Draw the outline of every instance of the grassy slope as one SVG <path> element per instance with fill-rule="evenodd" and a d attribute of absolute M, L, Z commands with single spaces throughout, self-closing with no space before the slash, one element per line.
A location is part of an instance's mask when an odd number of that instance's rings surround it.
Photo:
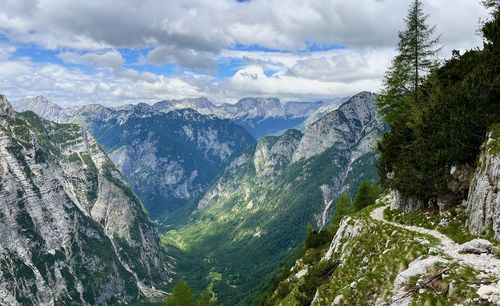
<path fill-rule="evenodd" d="M 334 262 L 343 255 L 343 263 L 337 266 L 331 274 L 321 277 L 317 287 L 320 298 L 317 305 L 330 305 L 336 297 L 344 305 L 361 305 L 374 304 L 377 300 L 381 302 L 389 302 L 392 297 L 393 283 L 397 274 L 407 268 L 408 264 L 420 256 L 425 257 L 429 255 L 429 249 L 438 243 L 433 237 L 427 237 L 399 228 L 373 220 L 369 217 L 369 213 L 374 207 L 372 206 L 352 216 L 354 221 L 362 222 L 364 226 L 357 236 L 345 242 L 345 248 L 343 254 L 335 254 L 329 262 Z M 476 280 L 477 272 L 469 268 L 464 268 L 455 263 L 450 265 L 446 277 L 437 281 L 414 296 L 414 305 L 452 305 L 463 302 L 466 298 L 476 298 L 475 288 L 471 286 Z M 317 259 L 311 263 L 307 260 L 299 261 L 286 278 L 280 282 L 270 297 L 266 300 L 265 305 L 301 305 L 301 295 L 304 288 L 307 276 L 297 280 L 293 275 L 307 266 L 311 272 L 319 265 L 324 265 L 324 261 Z M 442 291 L 452 282 L 455 286 L 454 292 L 448 295 Z M 325 253 L 327 247 L 323 245 L 320 249 L 321 254 Z M 421 238 L 427 239 L 430 243 L 421 243 Z M 313 250 L 308 250 L 305 257 Z M 307 279 L 308 284 L 314 280 Z M 435 267 L 436 271 L 441 267 Z"/>

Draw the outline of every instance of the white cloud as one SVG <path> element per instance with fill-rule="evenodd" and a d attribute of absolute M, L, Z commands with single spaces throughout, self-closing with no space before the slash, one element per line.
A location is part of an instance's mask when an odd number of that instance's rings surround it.
<path fill-rule="evenodd" d="M 238 71 L 233 77 L 229 79 L 221 85 L 225 92 L 225 96 L 230 97 L 240 97 L 244 95 L 261 96 L 265 95 L 277 96 L 287 100 L 296 100 L 329 98 L 335 96 L 343 96 L 366 90 L 376 91 L 381 82 L 377 79 L 359 79 L 351 82 L 333 81 L 325 81 L 289 75 L 281 73 L 276 73 L 270 76 L 266 76 L 263 69 L 258 66 L 250 66 Z"/>
<path fill-rule="evenodd" d="M 7 39 L 9 45 L 0 45 L 0 91 L 15 96 L 44 94 L 55 100 L 63 102 L 112 102 L 129 101 L 136 102 L 167 98 L 202 95 L 221 101 L 251 95 L 272 95 L 293 99 L 313 99 L 335 95 L 347 95 L 362 90 L 376 90 L 393 54 L 398 32 L 403 25 L 409 1 L 393 0 L 256 0 L 240 3 L 234 0 L 24 0 L 0 0 L 0 36 Z M 477 0 L 455 0 L 451 5 L 449 0 L 424 0 L 426 10 L 431 16 L 429 22 L 438 26 L 438 33 L 443 33 L 444 57 L 448 57 L 451 50 L 472 48 L 481 44 L 481 39 L 476 33 L 479 27 L 478 20 L 487 16 L 487 12 Z M 168 76 L 131 69 L 120 52 L 121 48 L 152 50 L 140 62 L 158 65 L 174 63 L 198 72 Z M 61 59 L 66 63 L 96 66 L 93 72 L 69 68 L 56 64 L 32 62 L 28 59 L 12 59 L 15 45 L 36 44 L 41 49 L 57 50 Z M 216 63 L 227 62 L 239 59 L 241 64 L 234 75 L 222 80 L 213 78 Z M 230 50 L 236 43 L 292 51 L 287 53 L 275 52 Z M 314 52 L 301 52 L 310 43 L 343 45 L 345 49 Z"/>
<path fill-rule="evenodd" d="M 166 97 L 195 97 L 204 94 L 195 86 L 190 84 L 179 76 L 168 77 L 142 73 L 132 70 L 123 70 L 120 74 L 116 74 L 111 71 L 103 71 L 90 75 L 78 69 L 69 69 L 63 66 L 56 64 L 35 63 L 28 60 L 12 60 L 8 61 L 0 61 L 0 84 L 1 92 L 13 100 L 22 98 L 26 96 L 44 95 L 56 102 L 66 105 L 72 105 L 86 103 L 99 103 L 108 104 L 128 102 L 152 102 L 160 100 Z"/>
<path fill-rule="evenodd" d="M 57 56 L 67 63 L 76 64 L 94 64 L 99 67 L 103 67 L 110 68 L 116 70 L 121 69 L 124 62 L 124 60 L 119 52 L 115 50 L 112 50 L 101 54 L 97 53 L 88 53 L 82 54 L 74 52 L 63 52 Z"/>
<path fill-rule="evenodd" d="M 170 63 L 176 63 L 184 67 L 191 68 L 200 68 L 212 70 L 216 68 L 216 64 L 213 59 L 213 54 L 206 52 L 202 52 L 196 51 L 192 49 L 181 49 L 164 46 L 161 46 L 154 49 L 148 54 L 147 59 L 151 62 L 155 64 L 160 65 Z"/>
<path fill-rule="evenodd" d="M 217 52 L 233 43 L 258 44 L 271 48 L 286 49 L 302 49 L 308 42 L 335 43 L 353 47 L 386 47 L 394 44 L 397 32 L 402 26 L 402 19 L 406 14 L 408 2 L 399 0 L 359 0 L 355 1 L 335 0 L 254 0 L 242 3 L 232 0 L 144 0 L 139 2 L 134 0 L 50 0 L 28 1 L 1 0 L 0 29 L 13 40 L 38 43 L 49 48 L 65 47 L 78 48 L 127 47 L 165 47 L 202 52 Z M 474 36 L 480 17 L 486 16 L 486 10 L 475 0 L 455 0 L 451 6 L 448 0 L 425 1 L 427 11 L 431 14 L 431 23 L 438 24 L 441 31 L 446 31 L 445 43 L 452 45 L 469 45 L 478 41 Z"/>
<path fill-rule="evenodd" d="M 16 50 L 17 49 L 13 46 L 5 44 L 0 44 L 0 60 L 5 60 L 9 58 Z"/>

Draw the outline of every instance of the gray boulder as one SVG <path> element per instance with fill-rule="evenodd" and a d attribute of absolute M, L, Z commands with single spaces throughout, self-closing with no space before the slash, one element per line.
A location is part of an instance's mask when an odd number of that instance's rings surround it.
<path fill-rule="evenodd" d="M 475 239 L 460 245 L 460 249 L 459 252 L 461 253 L 478 254 L 482 254 L 484 253 L 489 254 L 493 253 L 493 246 L 491 242 L 487 240 L 483 239 Z"/>

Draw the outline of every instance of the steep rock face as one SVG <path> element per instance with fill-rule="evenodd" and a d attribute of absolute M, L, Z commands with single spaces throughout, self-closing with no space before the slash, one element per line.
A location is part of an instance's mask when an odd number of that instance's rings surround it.
<path fill-rule="evenodd" d="M 363 222 L 358 220 L 354 220 L 349 217 L 345 217 L 347 218 L 342 219 L 339 225 L 339 227 L 326 253 L 322 258 L 322 260 L 331 260 L 334 254 L 342 254 L 341 258 L 349 255 L 349 253 L 345 252 L 346 246 L 345 242 L 355 237 L 359 234 L 360 230 L 363 226 Z"/>
<path fill-rule="evenodd" d="M 329 101 L 329 102 L 322 105 L 316 110 L 313 112 L 298 126 L 296 128 L 302 131 L 304 131 L 311 125 L 320 119 L 324 116 L 332 112 L 337 109 L 340 105 L 344 104 L 351 97 L 339 97 L 341 98 L 336 98 Z"/>
<path fill-rule="evenodd" d="M 406 213 L 413 212 L 418 210 L 424 207 L 424 203 L 421 201 L 415 198 L 406 196 L 397 190 L 391 190 L 390 196 L 391 200 L 391 209 L 396 210 L 394 209 L 399 209 Z"/>
<path fill-rule="evenodd" d="M 296 130 L 289 130 L 283 135 L 273 141 L 272 140 L 259 142 L 256 148 L 254 158 L 254 165 L 256 172 L 257 179 L 263 182 L 271 180 L 281 174 L 282 170 L 291 163 L 291 158 L 293 154 L 300 142 L 302 135 L 303 134 Z"/>
<path fill-rule="evenodd" d="M 210 115 L 202 115 L 190 109 L 176 110 L 164 113 L 147 104 L 143 104 L 129 105 L 118 108 L 111 108 L 96 104 L 84 106 L 65 114 L 64 121 L 82 125 L 94 135 L 149 211 L 152 217 L 159 218 L 171 211 L 183 206 L 188 200 L 199 195 L 209 183 L 226 165 L 233 157 L 238 155 L 255 140 L 241 127 L 228 120 L 220 119 Z M 40 113 L 47 113 L 41 108 L 36 108 Z"/>
<path fill-rule="evenodd" d="M 165 241 L 171 241 L 183 252 L 174 255 L 179 265 L 186 266 L 185 258 L 196 258 L 196 263 L 188 262 L 192 266 L 197 266 L 196 271 L 184 271 L 177 276 L 186 278 L 195 286 L 202 288 L 207 285 L 205 281 L 210 271 L 224 272 L 224 279 L 232 280 L 227 284 L 220 282 L 215 284 L 214 289 L 224 304 L 253 304 L 251 292 L 262 287 L 262 279 L 269 275 L 284 259 L 289 250 L 299 245 L 305 238 L 305 229 L 308 222 L 322 228 L 334 212 L 336 199 L 343 192 L 354 193 L 362 179 L 374 180 L 377 176 L 375 167 L 376 155 L 374 149 L 376 134 L 380 135 L 384 128 L 378 116 L 355 118 L 352 117 L 368 113 L 363 111 L 346 111 L 358 109 L 362 107 L 343 105 L 344 112 L 325 116 L 319 120 L 314 131 L 323 135 L 338 129 L 346 130 L 346 135 L 337 132 L 337 140 L 330 138 L 329 147 L 309 153 L 305 151 L 313 141 L 321 138 L 308 130 L 303 134 L 296 130 L 290 130 L 280 136 L 265 137 L 234 160 L 212 184 L 197 203 L 196 211 L 180 224 L 174 225 L 172 230 L 165 235 Z M 348 103 L 368 105 L 373 96 L 363 93 L 352 98 Z M 349 122 L 364 122 L 364 132 L 353 132 Z M 361 101 L 363 97 L 369 99 L 366 103 Z M 345 118 L 341 121 L 330 118 Z M 245 296 L 241 299 L 241 292 L 245 292 Z M 304 157 L 294 159 L 299 154 Z"/>
<path fill-rule="evenodd" d="M 348 149 L 352 146 L 358 143 L 359 139 L 373 131 L 376 132 L 383 126 L 382 119 L 378 114 L 374 102 L 376 98 L 375 94 L 367 92 L 363 92 L 351 98 L 352 99 L 340 106 L 337 110 L 330 113 L 314 123 L 307 129 L 301 142 L 293 157 L 293 161 L 299 161 L 321 153 L 333 146 L 343 149 Z"/>
<path fill-rule="evenodd" d="M 483 149 L 481 153 L 477 169 L 471 182 L 467 202 L 467 210 L 469 215 L 468 222 L 468 226 L 472 233 L 477 235 L 485 233 L 492 228 L 495 240 L 500 240 L 500 155 L 499 151 L 500 143 L 500 138 L 498 134 L 500 129 L 498 124 L 489 135 L 487 142 L 483 145 Z"/>
<path fill-rule="evenodd" d="M 2 96 L 0 100 L 0 164 L 0 198 L 2 203 L 0 210 L 0 304 L 9 305 L 29 304 L 42 305 L 70 304 L 83 305 L 135 301 L 142 296 L 150 296 L 157 293 L 153 286 L 162 287 L 168 279 L 162 252 L 156 232 L 138 200 L 91 135 L 75 125 L 62 125 L 43 120 L 32 112 L 16 113 L 10 111 L 8 101 Z"/>

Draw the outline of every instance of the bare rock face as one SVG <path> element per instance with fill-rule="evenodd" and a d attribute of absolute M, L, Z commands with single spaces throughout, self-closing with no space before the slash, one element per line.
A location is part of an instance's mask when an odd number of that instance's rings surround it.
<path fill-rule="evenodd" d="M 270 181 L 281 173 L 282 169 L 290 164 L 293 154 L 300 142 L 302 135 L 302 133 L 296 130 L 289 130 L 279 138 L 271 140 L 270 139 L 261 141 L 257 144 L 254 156 L 254 164 L 258 180 L 262 182 Z"/>
<path fill-rule="evenodd" d="M 481 299 L 489 302 L 493 305 L 499 305 L 500 303 L 500 282 L 499 280 L 496 284 L 490 285 L 483 285 L 478 289 L 477 293 Z"/>
<path fill-rule="evenodd" d="M 468 199 L 467 198 L 468 224 L 469 228 L 473 234 L 478 235 L 486 232 L 491 229 L 496 240 L 500 240 L 500 155 L 498 151 L 500 140 L 496 134 L 490 133 L 487 141 L 483 146 L 477 168 L 470 185 Z"/>
<path fill-rule="evenodd" d="M 374 102 L 376 98 L 375 94 L 367 92 L 363 92 L 354 96 L 336 110 L 326 115 L 308 127 L 298 147 L 293 156 L 293 162 L 306 159 L 319 154 L 334 146 L 339 149 L 344 149 L 348 150 L 353 146 L 358 143 L 359 139 L 365 138 L 372 132 L 375 134 L 382 129 L 383 124 L 382 119 L 378 114 Z"/>
<path fill-rule="evenodd" d="M 72 109 L 68 108 L 63 108 L 56 104 L 49 102 L 46 97 L 40 96 L 34 97 L 29 97 L 22 100 L 13 102 L 13 106 L 15 110 L 21 112 L 30 110 L 34 112 L 43 118 L 55 122 L 61 123 L 67 120 Z"/>
<path fill-rule="evenodd" d="M 362 222 L 358 220 L 354 220 L 350 217 L 346 217 L 342 219 L 338 229 L 332 241 L 328 250 L 322 260 L 330 260 L 335 253 L 342 253 L 342 258 L 347 256 L 350 254 L 345 253 L 343 248 L 347 247 L 344 242 L 356 237 L 359 233 L 363 226 Z"/>
<path fill-rule="evenodd" d="M 20 113 L 11 112 L 7 100 L 2 97 L 0 103 L 0 216 L 0 305 L 17 305 L 29 303 L 37 305 L 106 305 L 114 303 L 125 303 L 158 293 L 153 287 L 161 288 L 168 280 L 168 274 L 157 234 L 140 202 L 92 136 L 77 125 L 62 125 L 43 120 L 32 112 Z"/>
<path fill-rule="evenodd" d="M 6 97 L 2 95 L 0 95 L 0 118 L 5 118 L 11 115 L 12 109 L 12 108 Z"/>
<path fill-rule="evenodd" d="M 392 210 L 397 209 L 401 210 L 406 213 L 416 211 L 420 209 L 424 206 L 423 202 L 415 198 L 406 196 L 401 193 L 400 191 L 396 190 L 392 190 L 390 195 L 391 201 L 391 205 L 390 207 Z"/>

